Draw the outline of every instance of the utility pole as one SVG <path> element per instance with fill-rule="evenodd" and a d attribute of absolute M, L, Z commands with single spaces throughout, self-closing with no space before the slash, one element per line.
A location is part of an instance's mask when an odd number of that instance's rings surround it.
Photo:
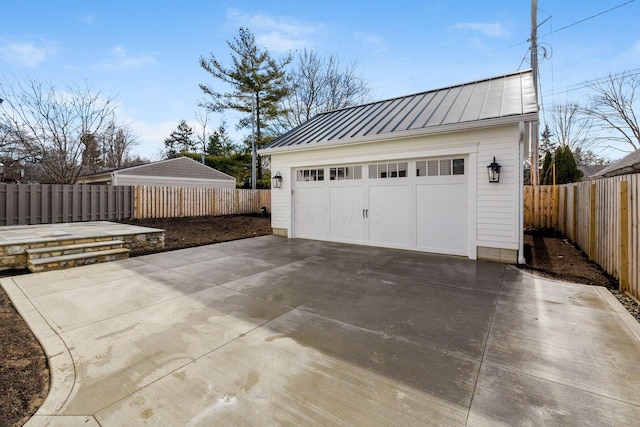
<path fill-rule="evenodd" d="M 537 42 L 537 0 L 532 0 L 531 5 L 531 45 L 530 49 L 531 55 L 531 63 L 536 101 L 537 106 L 539 107 L 538 96 L 538 57 L 537 53 L 538 49 Z M 531 123 L 531 183 L 535 186 L 539 184 L 539 167 L 538 163 L 539 155 L 539 135 L 539 121 Z"/>
<path fill-rule="evenodd" d="M 251 97 L 252 113 L 252 120 L 251 118 L 252 126 L 252 151 L 251 149 L 252 157 L 252 162 L 251 166 L 252 170 L 252 189 L 255 190 L 256 188 L 256 160 L 257 156 L 256 149 L 256 116 L 255 118 L 256 110 L 256 98 L 257 94 L 252 93 Z"/>

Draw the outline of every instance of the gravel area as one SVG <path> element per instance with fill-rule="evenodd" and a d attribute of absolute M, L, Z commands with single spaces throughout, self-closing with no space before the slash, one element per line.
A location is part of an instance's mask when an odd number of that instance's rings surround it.
<path fill-rule="evenodd" d="M 632 315 L 640 322 L 640 304 L 636 300 L 625 293 L 621 291 L 617 290 L 610 289 L 611 292 L 621 303 L 629 312 Z"/>

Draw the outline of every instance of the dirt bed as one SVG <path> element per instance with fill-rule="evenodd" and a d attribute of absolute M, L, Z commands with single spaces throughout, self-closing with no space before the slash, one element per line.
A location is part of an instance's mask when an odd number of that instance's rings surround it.
<path fill-rule="evenodd" d="M 121 222 L 135 225 L 161 229 L 165 230 L 165 251 L 175 250 L 204 245 L 271 234 L 271 227 L 270 218 L 257 215 L 244 215 L 240 216 L 199 217 L 185 218 L 171 218 L 128 220 Z M 133 250 L 131 256 L 142 255 L 146 252 Z"/>
<path fill-rule="evenodd" d="M 0 426 L 20 426 L 33 414 L 42 403 L 48 392 L 49 375 L 46 358 L 39 344 L 2 289 L 0 288 L 0 360 Z M 640 309 L 635 301 L 616 291 L 617 283 L 596 265 L 588 261 L 584 254 L 560 236 L 549 233 L 526 233 L 525 238 L 525 255 L 529 263 L 521 269 L 555 279 L 608 287 L 640 322 Z M 270 218 L 258 216 L 227 216 L 217 217 L 156 219 L 125 221 L 137 225 L 165 229 L 165 251 L 180 249 L 238 239 L 271 234 Z M 29 273 L 25 270 L 0 272 L 0 277 Z M 132 256 L 142 255 L 142 252 L 133 252 Z"/>

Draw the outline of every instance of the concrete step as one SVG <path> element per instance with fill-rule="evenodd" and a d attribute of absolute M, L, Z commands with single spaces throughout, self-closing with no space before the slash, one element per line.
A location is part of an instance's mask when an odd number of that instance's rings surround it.
<path fill-rule="evenodd" d="M 31 260 L 83 253 L 122 248 L 124 243 L 122 240 L 104 240 L 102 241 L 97 241 L 66 245 L 41 247 L 42 248 L 34 248 L 26 249 L 27 258 Z"/>
<path fill-rule="evenodd" d="M 57 256 L 47 257 L 27 260 L 27 264 L 30 271 L 35 272 L 39 272 L 63 269 L 92 264 L 112 261 L 129 258 L 129 249 L 125 248 L 117 248 L 98 251 L 75 253 Z"/>

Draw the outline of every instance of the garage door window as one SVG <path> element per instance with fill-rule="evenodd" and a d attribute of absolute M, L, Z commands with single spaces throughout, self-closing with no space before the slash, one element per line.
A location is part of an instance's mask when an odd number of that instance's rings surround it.
<path fill-rule="evenodd" d="M 330 180 L 355 180 L 362 179 L 362 166 L 354 166 L 330 167 Z"/>
<path fill-rule="evenodd" d="M 416 176 L 436 176 L 459 175 L 464 175 L 464 159 L 453 159 L 450 158 L 446 159 L 423 160 L 416 162 Z"/>
<path fill-rule="evenodd" d="M 297 176 L 296 180 L 300 182 L 301 181 L 324 181 L 324 171 L 323 167 L 318 169 L 308 169 L 298 170 L 296 176 Z"/>
<path fill-rule="evenodd" d="M 407 177 L 408 163 L 404 162 L 394 163 L 374 164 L 369 166 L 369 178 L 402 178 Z"/>

